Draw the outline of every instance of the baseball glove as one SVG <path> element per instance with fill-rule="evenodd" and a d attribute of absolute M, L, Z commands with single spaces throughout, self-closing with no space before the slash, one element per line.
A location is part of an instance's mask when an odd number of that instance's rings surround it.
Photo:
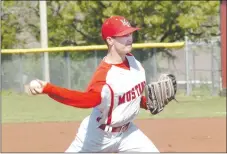
<path fill-rule="evenodd" d="M 168 103 L 174 99 L 175 100 L 176 100 L 175 97 L 177 90 L 177 84 L 175 76 L 172 74 L 162 74 L 159 78 L 157 82 L 153 82 L 146 85 L 145 88 L 145 93 L 147 100 L 147 107 L 153 115 L 160 113 Z"/>

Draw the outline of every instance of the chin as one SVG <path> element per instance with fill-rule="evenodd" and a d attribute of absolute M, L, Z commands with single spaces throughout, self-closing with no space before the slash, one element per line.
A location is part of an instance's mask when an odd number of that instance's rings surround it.
<path fill-rule="evenodd" d="M 124 50 L 122 53 L 125 55 L 131 52 L 131 50 Z"/>
<path fill-rule="evenodd" d="M 125 52 L 126 54 L 131 52 L 132 51 L 132 47 L 129 47 L 125 49 Z"/>

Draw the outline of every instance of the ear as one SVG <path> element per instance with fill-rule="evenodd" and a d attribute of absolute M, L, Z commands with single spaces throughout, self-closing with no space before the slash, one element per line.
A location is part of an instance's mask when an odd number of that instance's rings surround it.
<path fill-rule="evenodd" d="M 108 37 L 107 36 L 106 41 L 109 46 L 112 46 L 114 41 L 114 39 L 110 37 Z"/>

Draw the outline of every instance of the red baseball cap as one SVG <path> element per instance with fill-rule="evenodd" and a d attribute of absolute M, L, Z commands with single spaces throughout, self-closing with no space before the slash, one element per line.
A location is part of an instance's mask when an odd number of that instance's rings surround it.
<path fill-rule="evenodd" d="M 121 16 L 113 16 L 105 20 L 102 26 L 101 33 L 102 31 L 102 37 L 104 41 L 107 37 L 118 36 L 123 36 L 131 33 L 135 31 L 141 29 L 136 27 L 131 27 L 130 23 L 128 21 L 125 17 Z"/>

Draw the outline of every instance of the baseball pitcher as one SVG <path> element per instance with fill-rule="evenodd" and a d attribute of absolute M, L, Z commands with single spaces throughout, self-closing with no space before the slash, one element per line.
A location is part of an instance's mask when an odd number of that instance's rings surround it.
<path fill-rule="evenodd" d="M 127 19 L 121 16 L 112 16 L 104 21 L 101 31 L 102 33 L 102 37 L 108 47 L 108 52 L 99 65 L 94 74 L 85 92 L 63 88 L 38 79 L 31 81 L 26 93 L 34 95 L 41 94 L 46 94 L 51 98 L 58 102 L 71 106 L 79 108 L 93 108 L 92 113 L 82 121 L 75 137 L 71 144 L 66 150 L 66 152 L 160 152 L 153 143 L 138 127 L 133 124 L 133 121 L 139 113 L 140 108 L 142 108 L 154 115 L 160 113 L 171 100 L 175 99 L 177 89 L 175 76 L 171 74 L 162 74 L 156 82 L 146 83 L 145 75 L 145 71 L 140 62 L 131 54 L 133 40 L 132 33 L 140 29 L 139 28 L 131 26 Z"/>

